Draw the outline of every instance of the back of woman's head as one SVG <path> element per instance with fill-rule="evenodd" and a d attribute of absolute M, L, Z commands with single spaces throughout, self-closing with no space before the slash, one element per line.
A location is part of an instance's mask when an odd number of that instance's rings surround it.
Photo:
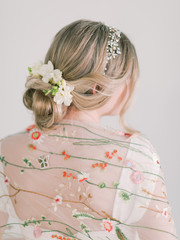
<path fill-rule="evenodd" d="M 59 107 L 53 100 L 53 95 L 44 95 L 43 90 L 49 90 L 51 85 L 42 81 L 38 76 L 36 77 L 32 76 L 27 78 L 26 85 L 27 89 L 23 97 L 23 101 L 26 107 L 34 112 L 35 120 L 37 127 L 43 130 L 48 129 L 52 129 L 55 123 L 63 118 L 67 112 L 68 109 L 72 106 L 80 110 L 88 110 L 97 109 L 106 103 L 116 90 L 118 86 L 125 81 L 129 81 L 129 88 L 130 94 L 123 106 L 120 113 L 120 117 L 122 124 L 127 131 L 132 131 L 124 124 L 123 116 L 130 104 L 135 85 L 138 79 L 139 73 L 138 59 L 137 58 L 135 48 L 126 35 L 121 32 L 121 36 L 118 43 L 121 53 L 107 62 L 107 47 L 110 28 L 104 24 L 100 22 L 85 20 L 78 20 L 64 27 L 56 34 L 46 55 L 44 63 L 48 63 L 49 59 L 53 64 L 55 69 L 59 69 L 62 71 L 63 77 L 67 82 L 74 86 L 72 102 L 69 107 L 62 104 Z M 96 94 L 92 94 L 92 87 L 94 83 L 97 83 Z"/>

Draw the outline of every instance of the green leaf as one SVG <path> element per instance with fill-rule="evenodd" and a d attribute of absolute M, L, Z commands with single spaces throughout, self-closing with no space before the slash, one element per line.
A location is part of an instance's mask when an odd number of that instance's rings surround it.
<path fill-rule="evenodd" d="M 126 201 L 130 200 L 130 198 L 128 194 L 126 192 L 122 191 L 119 193 L 119 195 L 122 199 Z"/>
<path fill-rule="evenodd" d="M 21 173 L 25 172 L 24 171 L 24 169 L 21 169 Z"/>
<path fill-rule="evenodd" d="M 31 74 L 32 72 L 32 68 L 30 67 L 28 67 L 28 70 Z"/>
<path fill-rule="evenodd" d="M 0 161 L 3 162 L 4 160 L 4 156 L 1 157 L 0 155 Z"/>
<path fill-rule="evenodd" d="M 51 92 L 51 88 L 50 90 L 43 90 L 44 93 L 45 91 L 45 95 L 47 95 Z"/>
<path fill-rule="evenodd" d="M 26 159 L 22 160 L 26 163 L 28 163 L 28 159 Z"/>
<path fill-rule="evenodd" d="M 127 238 L 120 229 L 116 226 L 116 233 L 117 237 L 121 240 L 129 240 Z"/>
<path fill-rule="evenodd" d="M 52 88 L 53 90 L 57 90 L 59 88 L 57 86 L 53 86 Z"/>
<path fill-rule="evenodd" d="M 43 221 L 44 220 L 47 218 L 44 216 L 41 217 Z"/>
<path fill-rule="evenodd" d="M 7 164 L 6 160 L 4 163 L 4 166 L 8 165 Z"/>
<path fill-rule="evenodd" d="M 79 218 L 83 218 L 81 219 L 85 218 L 88 218 L 95 219 L 94 216 L 91 215 L 86 213 L 77 213 L 72 215 L 74 216 L 72 217 Z"/>
<path fill-rule="evenodd" d="M 85 227 L 86 229 L 86 225 L 82 224 L 81 225 L 81 226 L 82 231 Z"/>
<path fill-rule="evenodd" d="M 106 186 L 107 185 L 103 182 L 98 185 L 100 188 L 105 188 Z"/>
<path fill-rule="evenodd" d="M 28 224 L 26 221 L 25 221 L 23 225 L 24 227 L 29 225 Z"/>
<path fill-rule="evenodd" d="M 35 224 L 36 224 L 36 220 L 33 219 L 32 223 L 33 222 Z"/>
<path fill-rule="evenodd" d="M 83 230 L 87 233 L 90 231 L 87 229 Z"/>
<path fill-rule="evenodd" d="M 74 235 L 69 228 L 66 228 L 66 230 L 70 236 L 74 237 Z"/>
<path fill-rule="evenodd" d="M 113 186 L 116 187 L 120 184 L 118 182 L 114 182 Z"/>
<path fill-rule="evenodd" d="M 48 221 L 48 224 L 51 225 L 51 223 L 52 222 Z"/>

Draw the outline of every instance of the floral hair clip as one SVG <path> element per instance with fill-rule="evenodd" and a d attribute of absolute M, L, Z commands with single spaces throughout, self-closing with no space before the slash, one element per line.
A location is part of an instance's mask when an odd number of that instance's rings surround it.
<path fill-rule="evenodd" d="M 51 61 L 48 61 L 48 64 L 44 64 L 42 63 L 44 62 L 40 61 L 33 66 L 28 68 L 30 76 L 32 76 L 39 75 L 43 81 L 52 85 L 52 88 L 49 90 L 43 90 L 43 91 L 47 96 L 50 92 L 54 96 L 53 100 L 58 104 L 62 104 L 63 103 L 67 106 L 69 106 L 71 104 L 73 95 L 69 93 L 74 90 L 74 86 L 67 86 L 66 81 L 66 80 L 62 78 L 62 72 L 58 69 L 54 69 L 54 67 Z"/>

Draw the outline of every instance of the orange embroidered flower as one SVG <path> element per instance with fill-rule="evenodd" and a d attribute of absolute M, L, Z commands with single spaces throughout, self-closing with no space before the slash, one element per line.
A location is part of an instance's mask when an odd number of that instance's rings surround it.
<path fill-rule="evenodd" d="M 91 165 L 93 166 L 91 167 L 96 168 L 97 167 L 101 167 L 101 168 L 103 171 L 106 166 L 107 168 L 107 163 L 96 163 Z"/>
<path fill-rule="evenodd" d="M 110 156 L 110 152 L 106 152 L 105 155 L 106 158 L 113 159 L 111 158 L 117 154 L 117 150 L 115 148 L 112 153 L 111 151 L 111 155 Z M 122 160 L 122 157 L 118 156 L 118 159 L 121 160 Z"/>
<path fill-rule="evenodd" d="M 55 235 L 51 235 L 52 238 L 56 238 L 62 240 L 77 240 L 76 238 L 72 238 L 74 239 L 67 237 L 68 238 L 61 236 Z"/>
<path fill-rule="evenodd" d="M 34 128 L 29 132 L 30 139 L 33 141 L 32 144 L 36 143 L 34 142 L 41 143 L 42 142 L 44 137 L 40 131 L 38 129 Z"/>
<path fill-rule="evenodd" d="M 112 224 L 108 221 L 104 221 L 104 227 L 106 231 L 111 232 L 113 228 Z"/>
<path fill-rule="evenodd" d="M 114 155 L 118 152 L 117 151 L 115 148 L 111 154 Z"/>
<path fill-rule="evenodd" d="M 89 174 L 88 173 L 82 172 L 82 173 L 77 175 L 77 179 L 78 177 L 79 182 L 83 182 L 84 180 L 88 180 L 89 178 Z"/>
<path fill-rule="evenodd" d="M 103 229 L 109 232 L 114 233 L 115 233 L 115 223 L 108 218 L 107 219 L 103 219 L 101 223 L 102 229 Z"/>
<path fill-rule="evenodd" d="M 67 178 L 72 177 L 73 179 L 77 179 L 77 177 L 76 177 L 71 173 L 67 174 L 67 172 L 65 170 L 63 173 L 63 177 L 69 177 Z"/>
<path fill-rule="evenodd" d="M 26 131 L 30 131 L 34 128 L 35 128 L 36 125 L 35 124 L 30 126 L 26 129 Z"/>
<path fill-rule="evenodd" d="M 133 134 L 123 132 L 118 130 L 117 129 L 116 133 L 127 137 L 129 137 Z"/>
<path fill-rule="evenodd" d="M 36 146 L 32 144 L 28 144 L 28 147 L 32 150 L 36 150 Z"/>
<path fill-rule="evenodd" d="M 124 133 L 124 136 L 129 137 L 133 135 L 129 133 Z"/>
<path fill-rule="evenodd" d="M 67 152 L 63 151 L 62 154 L 65 155 L 64 160 L 66 160 L 71 157 L 67 154 L 65 153 Z"/>
<path fill-rule="evenodd" d="M 41 134 L 39 131 L 34 131 L 31 135 L 32 139 L 37 140 L 40 138 Z"/>
<path fill-rule="evenodd" d="M 112 155 L 111 157 L 109 152 L 106 152 L 106 156 L 107 158 L 112 159 Z"/>

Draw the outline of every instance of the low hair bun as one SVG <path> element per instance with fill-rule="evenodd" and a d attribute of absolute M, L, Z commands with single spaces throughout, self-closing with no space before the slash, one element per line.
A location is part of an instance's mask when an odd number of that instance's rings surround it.
<path fill-rule="evenodd" d="M 32 110 L 34 113 L 36 125 L 41 129 L 45 128 L 49 128 L 53 125 L 55 120 L 57 117 L 57 108 L 56 104 L 53 100 L 51 96 L 49 95 L 46 96 L 43 92 L 43 91 L 38 89 L 38 90 L 35 91 L 33 95 L 33 99 Z"/>
<path fill-rule="evenodd" d="M 26 90 L 26 91 L 23 96 L 23 102 L 26 107 L 30 110 L 32 110 L 32 102 L 33 104 L 32 100 L 33 96 L 35 90 L 31 88 L 31 89 Z"/>
<path fill-rule="evenodd" d="M 44 90 L 49 90 L 51 87 L 51 85 L 42 81 L 42 80 L 37 77 L 37 79 L 33 77 L 28 77 L 25 85 L 27 89 L 24 94 L 23 97 L 23 102 L 24 104 L 28 109 L 33 111 L 36 125 L 36 127 L 42 130 L 54 129 L 55 128 L 54 123 L 62 119 L 66 113 L 67 112 L 67 108 L 68 107 L 63 104 L 59 106 L 54 102 L 53 97 L 51 94 L 46 95 L 43 91 Z"/>

